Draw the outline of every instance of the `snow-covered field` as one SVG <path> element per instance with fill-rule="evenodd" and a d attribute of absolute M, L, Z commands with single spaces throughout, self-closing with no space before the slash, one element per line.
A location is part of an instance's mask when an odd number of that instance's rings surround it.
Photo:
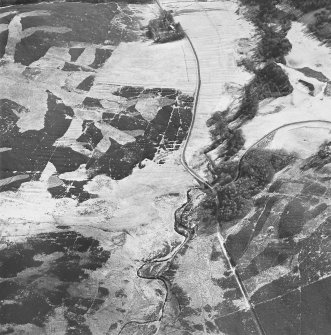
<path fill-rule="evenodd" d="M 163 87 L 165 88 L 174 87 L 188 93 L 193 94 L 196 84 L 196 73 L 194 69 L 195 65 L 193 54 L 187 40 L 182 40 L 171 43 L 161 44 L 154 44 L 151 42 L 143 42 L 121 43 L 104 67 L 102 72 L 98 74 L 93 88 L 90 94 L 94 97 L 98 97 L 107 98 L 107 93 L 109 90 L 107 86 L 112 84 L 151 87 Z"/>
<path fill-rule="evenodd" d="M 331 141 L 331 122 L 319 121 L 314 121 L 312 122 L 305 122 L 301 124 L 288 125 L 283 128 L 279 129 L 275 134 L 272 140 L 266 148 L 271 149 L 283 149 L 290 153 L 295 153 L 300 159 L 305 159 L 315 154 L 320 146 L 322 144 L 326 141 Z"/>
<path fill-rule="evenodd" d="M 292 50 L 290 54 L 286 57 L 287 65 L 294 68 L 302 68 L 307 66 L 314 70 L 319 71 L 329 78 L 331 78 L 331 49 L 313 37 L 313 35 L 308 32 L 307 27 L 303 23 L 299 22 L 292 22 L 292 26 L 287 36 L 290 41 L 292 45 Z"/>

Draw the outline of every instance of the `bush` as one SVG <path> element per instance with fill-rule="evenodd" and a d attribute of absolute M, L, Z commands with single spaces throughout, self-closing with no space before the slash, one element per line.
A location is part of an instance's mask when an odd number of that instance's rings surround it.
<path fill-rule="evenodd" d="M 273 150 L 255 149 L 251 149 L 242 160 L 240 167 L 240 176 L 256 180 L 260 186 L 263 187 L 272 180 L 275 173 L 281 170 L 289 164 L 295 160 L 295 156 L 286 152 L 282 150 Z"/>

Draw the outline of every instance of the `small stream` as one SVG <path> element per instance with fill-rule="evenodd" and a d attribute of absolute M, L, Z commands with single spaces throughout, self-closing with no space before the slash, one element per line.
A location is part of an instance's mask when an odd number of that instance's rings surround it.
<path fill-rule="evenodd" d="M 120 330 L 118 335 L 122 334 L 126 327 L 132 324 L 145 325 L 152 324 L 156 322 L 160 322 L 163 317 L 165 308 L 170 296 L 171 292 L 171 285 L 169 281 L 163 274 L 171 265 L 174 259 L 179 252 L 183 249 L 190 239 L 194 236 L 195 232 L 195 226 L 189 227 L 184 224 L 183 216 L 186 212 L 191 200 L 190 189 L 187 193 L 187 202 L 178 209 L 176 211 L 174 217 L 175 220 L 174 229 L 178 234 L 184 237 L 183 241 L 166 255 L 167 256 L 157 257 L 143 264 L 137 271 L 137 277 L 143 279 L 160 280 L 163 284 L 166 290 L 166 295 L 159 313 L 159 317 L 155 320 L 145 322 L 132 320 L 124 324 Z"/>

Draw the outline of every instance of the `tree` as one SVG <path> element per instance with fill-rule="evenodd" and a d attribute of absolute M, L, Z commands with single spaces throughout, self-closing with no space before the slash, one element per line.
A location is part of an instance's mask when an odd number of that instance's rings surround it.
<path fill-rule="evenodd" d="M 245 142 L 241 129 L 237 129 L 235 130 L 230 132 L 229 134 L 226 151 L 226 155 L 228 158 L 231 157 L 237 153 L 243 146 Z"/>
<path fill-rule="evenodd" d="M 229 131 L 225 117 L 220 113 L 222 112 L 216 112 L 212 117 L 212 118 L 208 120 L 207 124 L 210 128 L 210 133 L 212 137 L 213 140 L 216 140 L 220 138 L 226 138 L 228 135 Z"/>
<path fill-rule="evenodd" d="M 260 88 L 259 98 L 262 99 L 267 98 L 271 96 L 283 96 L 292 93 L 293 88 L 289 80 L 287 75 L 280 66 L 273 62 L 269 63 L 262 69 L 256 73 L 256 77 L 255 79 Z"/>
<path fill-rule="evenodd" d="M 285 36 L 284 32 L 276 32 L 270 28 L 266 28 L 263 33 L 259 52 L 264 59 L 275 59 L 286 56 L 291 50 L 292 46 L 289 40 Z"/>

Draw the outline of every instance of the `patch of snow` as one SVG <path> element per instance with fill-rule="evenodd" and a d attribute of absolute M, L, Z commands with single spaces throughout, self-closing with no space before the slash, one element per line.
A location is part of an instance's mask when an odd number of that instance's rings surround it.
<path fill-rule="evenodd" d="M 325 45 L 321 44 L 322 43 L 308 34 L 306 26 L 302 23 L 298 22 L 292 22 L 292 26 L 288 33 L 287 37 L 290 41 L 292 45 L 292 49 L 289 55 L 288 54 L 285 58 L 289 67 L 298 68 L 308 67 L 316 71 L 322 72 L 326 76 L 331 79 L 331 49 Z"/>
<path fill-rule="evenodd" d="M 81 164 L 77 170 L 71 172 L 67 172 L 59 175 L 59 178 L 66 180 L 72 180 L 79 181 L 83 181 L 88 179 L 88 176 L 86 172 L 86 164 Z"/>
<path fill-rule="evenodd" d="M 11 21 L 8 25 L 9 34 L 8 35 L 7 44 L 6 46 L 4 58 L 8 59 L 13 61 L 17 43 L 21 42 L 22 34 L 22 30 L 21 17 L 17 14 Z"/>
<path fill-rule="evenodd" d="M 74 117 L 67 132 L 60 138 L 55 141 L 54 146 L 59 147 L 70 147 L 75 151 L 76 151 L 84 155 L 89 156 L 91 155 L 91 152 L 85 148 L 84 149 L 83 143 L 77 141 L 77 140 L 82 133 L 82 126 L 83 120 L 77 117 Z"/>
<path fill-rule="evenodd" d="M 130 142 L 135 142 L 135 138 L 127 133 L 127 132 L 122 131 L 105 123 L 101 123 L 96 125 L 101 130 L 103 137 L 102 141 L 100 141 L 96 148 L 97 149 L 102 152 L 103 152 L 107 151 L 110 145 L 110 138 L 114 140 L 120 144 L 123 145 Z"/>
<path fill-rule="evenodd" d="M 24 12 L 19 14 L 20 17 L 24 18 L 24 17 L 41 16 L 48 16 L 52 14 L 49 11 L 45 10 L 32 10 L 34 11 Z"/>
<path fill-rule="evenodd" d="M 53 33 L 63 34 L 71 31 L 71 28 L 63 27 L 42 26 L 41 26 L 36 26 L 38 27 L 34 27 L 28 28 L 22 31 L 21 35 L 21 39 L 25 38 L 32 35 L 33 34 L 38 31 Z"/>
<path fill-rule="evenodd" d="M 8 24 L 0 24 L 0 33 L 1 33 L 8 30 Z"/>
<path fill-rule="evenodd" d="M 57 173 L 57 171 L 55 167 L 52 163 L 48 162 L 41 175 L 39 181 L 43 182 L 47 182 L 49 178 L 53 175 Z"/>
<path fill-rule="evenodd" d="M 0 13 L 0 19 L 7 16 L 14 14 L 18 13 L 16 12 L 18 11 L 10 11 L 6 12 Z"/>
<path fill-rule="evenodd" d="M 2 179 L 0 179 L 0 190 L 3 187 L 16 181 L 24 180 L 29 178 L 29 175 L 27 174 L 21 174 L 23 175 L 18 175 Z"/>
<path fill-rule="evenodd" d="M 60 186 L 64 184 L 63 182 L 58 176 L 54 175 L 52 176 L 50 176 L 47 183 L 48 188 L 52 188 Z"/>
<path fill-rule="evenodd" d="M 176 88 L 188 93 L 192 93 L 194 91 L 196 80 L 194 60 L 187 41 L 183 40 L 170 43 L 162 44 L 153 44 L 149 42 L 141 42 L 121 43 L 104 65 L 102 70 L 96 76 L 94 84 L 89 93 L 91 97 L 107 99 L 112 99 L 111 89 L 113 85 L 132 86 Z"/>
<path fill-rule="evenodd" d="M 303 125 L 294 125 L 283 128 L 277 131 L 272 141 L 267 148 L 270 149 L 284 149 L 289 152 L 293 152 L 297 153 L 300 158 L 305 159 L 316 153 L 320 145 L 326 141 L 331 141 L 331 124 L 326 124 L 322 122 L 310 122 Z"/>
<path fill-rule="evenodd" d="M 12 149 L 13 148 L 5 147 L 1 147 L 0 149 L 0 153 L 1 152 L 11 151 Z"/>
<path fill-rule="evenodd" d="M 139 99 L 135 107 L 141 114 L 146 121 L 151 121 L 155 118 L 157 113 L 160 108 L 159 102 L 158 99 L 151 97 L 146 97 L 148 98 L 143 98 Z"/>
<path fill-rule="evenodd" d="M 88 66 L 92 64 L 95 58 L 96 48 L 93 46 L 89 46 L 85 48 L 85 49 L 76 61 L 76 63 L 81 65 L 84 66 Z"/>
<path fill-rule="evenodd" d="M 64 66 L 65 62 L 69 62 L 71 58 L 67 48 L 63 47 L 50 47 L 44 56 L 38 60 L 29 65 L 31 66 L 29 67 L 38 67 L 43 69 L 48 68 L 61 68 Z"/>
<path fill-rule="evenodd" d="M 154 19 L 158 16 L 159 12 L 159 8 L 153 4 L 128 4 L 128 8 L 133 11 L 138 18 L 142 26 L 147 26 L 150 20 Z"/>

